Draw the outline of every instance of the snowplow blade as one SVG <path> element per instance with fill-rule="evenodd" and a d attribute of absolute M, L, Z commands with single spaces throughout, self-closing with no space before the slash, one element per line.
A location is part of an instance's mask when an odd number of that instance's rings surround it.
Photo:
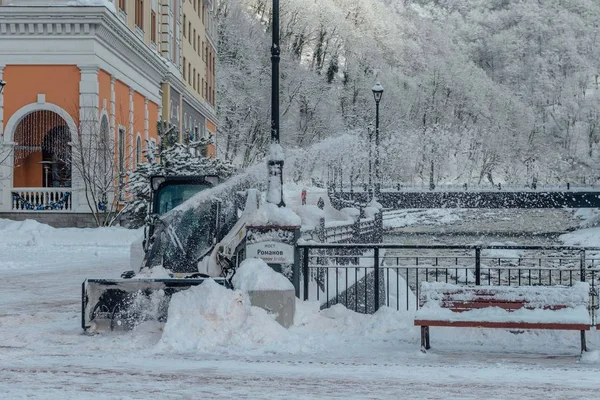
<path fill-rule="evenodd" d="M 127 330 L 131 329 L 141 322 L 152 320 L 162 322 L 166 321 L 169 301 L 173 293 L 201 284 L 207 279 L 213 279 L 218 283 L 229 288 L 231 283 L 223 278 L 188 278 L 180 279 L 173 278 L 169 279 L 86 279 L 82 285 L 82 329 L 87 332 L 96 332 L 118 330 Z"/>

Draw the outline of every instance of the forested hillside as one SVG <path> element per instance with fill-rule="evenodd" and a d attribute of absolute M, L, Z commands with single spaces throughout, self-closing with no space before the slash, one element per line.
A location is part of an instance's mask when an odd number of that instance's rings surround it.
<path fill-rule="evenodd" d="M 330 137 L 317 158 L 312 150 L 307 165 L 295 169 L 295 179 L 302 180 L 333 165 L 361 180 L 367 172 L 367 136 L 375 118 L 375 105 L 371 89 L 377 79 L 386 88 L 381 104 L 382 175 L 393 182 L 428 182 L 432 167 L 436 183 L 530 182 L 536 176 L 542 183 L 573 182 L 596 179 L 600 154 L 599 40 L 600 2 L 590 0 L 281 0 L 282 74 L 281 92 L 282 140 L 287 151 L 297 151 Z M 218 102 L 220 125 L 218 147 L 220 156 L 247 165 L 260 159 L 266 151 L 270 133 L 270 46 L 271 0 L 216 0 L 219 33 Z"/>

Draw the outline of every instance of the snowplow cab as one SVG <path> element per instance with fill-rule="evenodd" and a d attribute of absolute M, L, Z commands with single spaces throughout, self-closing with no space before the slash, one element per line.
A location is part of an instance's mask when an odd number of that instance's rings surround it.
<path fill-rule="evenodd" d="M 152 207 L 158 211 L 168 210 L 164 215 L 155 215 L 149 233 L 146 254 L 142 268 L 152 268 L 160 266 L 177 275 L 198 273 L 198 263 L 211 254 L 215 247 L 231 230 L 238 220 L 240 199 L 248 185 L 244 182 L 228 182 L 214 186 L 206 179 L 189 180 L 189 179 L 172 179 L 157 184 Z M 195 194 L 177 207 L 169 210 L 172 203 L 185 196 L 188 188 L 195 190 Z M 202 271 L 208 275 L 214 277 L 221 276 L 221 272 L 212 272 Z"/>
<path fill-rule="evenodd" d="M 217 186 L 220 181 L 218 176 L 208 175 L 202 176 L 151 176 L 152 199 L 151 214 L 162 215 L 175 208 L 191 198 L 198 192 Z"/>

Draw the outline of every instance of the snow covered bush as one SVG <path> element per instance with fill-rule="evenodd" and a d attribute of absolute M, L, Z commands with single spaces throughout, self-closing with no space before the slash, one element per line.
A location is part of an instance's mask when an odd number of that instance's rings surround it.
<path fill-rule="evenodd" d="M 169 176 L 216 175 L 223 179 L 230 177 L 234 171 L 234 166 L 230 163 L 214 158 L 206 157 L 207 146 L 211 143 L 210 139 L 203 138 L 185 143 L 178 142 L 179 133 L 176 127 L 163 121 L 158 123 L 158 132 L 160 143 L 157 148 L 152 141 L 147 141 L 145 155 L 146 163 L 141 163 L 129 175 L 127 190 L 131 194 L 131 198 L 127 203 L 123 214 L 128 220 L 131 226 L 136 228 L 142 226 L 148 214 L 148 208 L 151 197 L 150 177 L 160 175 Z"/>

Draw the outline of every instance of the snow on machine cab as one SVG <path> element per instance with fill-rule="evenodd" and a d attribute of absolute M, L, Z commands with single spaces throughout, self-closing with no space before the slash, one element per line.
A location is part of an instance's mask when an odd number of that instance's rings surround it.
<path fill-rule="evenodd" d="M 257 191 L 249 188 L 247 179 L 233 178 L 227 182 L 219 184 L 213 179 L 201 177 L 176 178 L 154 177 L 152 181 L 152 212 L 149 225 L 145 227 L 143 246 L 143 257 L 139 265 L 139 272 L 129 271 L 122 274 L 120 279 L 86 279 L 82 285 L 82 328 L 88 332 L 122 329 L 130 329 L 140 322 L 148 320 L 166 321 L 170 298 L 173 293 L 201 284 L 205 279 L 210 278 L 225 286 L 230 287 L 230 279 L 243 255 L 246 220 L 258 207 Z M 244 193 L 246 198 L 243 213 L 239 208 Z"/>

